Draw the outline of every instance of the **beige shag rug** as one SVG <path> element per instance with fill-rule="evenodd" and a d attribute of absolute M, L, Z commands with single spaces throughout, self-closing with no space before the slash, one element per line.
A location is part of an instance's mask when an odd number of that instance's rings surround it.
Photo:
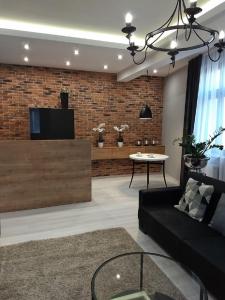
<path fill-rule="evenodd" d="M 68 237 L 29 242 L 0 248 L 0 262 L 1 266 L 0 281 L 0 300 L 43 300 L 91 300 L 91 279 L 94 272 L 99 265 L 110 257 L 127 252 L 138 251 L 142 250 L 124 229 L 118 228 L 116 229 L 102 230 Z M 114 283 L 118 269 L 121 276 L 126 277 L 125 281 L 121 280 L 120 284 L 132 287 L 138 287 L 139 265 L 140 260 L 137 258 L 132 262 L 125 259 L 114 263 L 104 269 L 97 282 L 97 291 L 99 300 L 108 300 L 110 297 L 108 292 Z M 178 292 L 167 278 L 149 258 L 145 263 L 145 275 L 150 276 L 147 283 L 166 292 L 175 299 L 184 299 L 182 295 Z M 117 282 L 115 289 L 120 289 Z"/>

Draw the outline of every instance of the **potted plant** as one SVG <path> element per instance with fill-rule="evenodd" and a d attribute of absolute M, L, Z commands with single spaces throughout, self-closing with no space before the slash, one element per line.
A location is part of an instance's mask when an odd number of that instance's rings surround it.
<path fill-rule="evenodd" d="M 217 137 L 219 137 L 225 130 L 225 128 L 220 127 L 213 135 L 213 136 L 208 137 L 210 138 L 204 142 L 196 142 L 196 139 L 194 135 L 188 135 L 181 138 L 179 138 L 175 139 L 173 143 L 178 142 L 179 142 L 179 146 L 183 147 L 185 151 L 184 160 L 187 167 L 197 169 L 205 168 L 210 158 L 206 156 L 206 152 L 212 149 L 216 148 L 220 150 L 223 150 L 223 145 L 216 144 L 214 143 Z"/>
<path fill-rule="evenodd" d="M 60 95 L 61 103 L 61 108 L 66 109 L 68 109 L 69 93 L 69 90 L 65 88 L 61 89 Z"/>
<path fill-rule="evenodd" d="M 124 141 L 122 133 L 124 130 L 129 128 L 130 127 L 126 124 L 122 125 L 120 127 L 116 126 L 113 127 L 118 133 L 117 143 L 118 147 L 123 147 Z"/>
<path fill-rule="evenodd" d="M 93 131 L 98 132 L 98 135 L 97 144 L 99 148 L 103 148 L 104 144 L 104 138 L 103 133 L 105 130 L 105 123 L 102 123 L 97 126 L 99 127 L 93 128 Z"/>

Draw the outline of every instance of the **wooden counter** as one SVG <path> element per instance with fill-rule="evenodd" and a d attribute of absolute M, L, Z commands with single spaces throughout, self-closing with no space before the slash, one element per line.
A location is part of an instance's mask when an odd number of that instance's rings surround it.
<path fill-rule="evenodd" d="M 91 201 L 91 146 L 89 142 L 84 140 L 37 141 L 26 140 L 22 141 L 0 141 L 0 212 L 14 211 L 25 209 L 29 209 L 73 203 Z"/>
<path fill-rule="evenodd" d="M 138 152 L 147 153 L 151 153 L 164 154 L 165 152 L 165 146 L 159 145 L 157 146 L 125 146 L 121 148 L 117 147 L 103 147 L 105 148 L 92 147 L 92 159 L 93 161 L 100 160 L 105 160 L 124 159 L 128 159 L 130 154 L 136 153 Z"/>

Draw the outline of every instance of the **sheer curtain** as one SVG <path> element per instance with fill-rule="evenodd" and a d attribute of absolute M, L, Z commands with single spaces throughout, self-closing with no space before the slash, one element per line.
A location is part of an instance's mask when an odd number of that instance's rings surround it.
<path fill-rule="evenodd" d="M 201 73 L 200 78 L 198 97 L 194 129 L 194 133 L 197 141 L 204 141 L 220 127 L 225 127 L 225 51 L 221 54 L 221 59 L 217 63 L 209 61 L 208 55 L 204 55 L 202 59 Z M 218 178 L 225 181 L 225 150 L 221 151 L 217 150 L 212 150 L 206 154 L 211 158 L 205 170 L 205 173 L 210 176 Z M 216 143 L 223 144 L 225 147 L 225 133 L 221 136 L 217 138 Z M 212 54 L 216 57 L 217 53 L 215 52 Z"/>

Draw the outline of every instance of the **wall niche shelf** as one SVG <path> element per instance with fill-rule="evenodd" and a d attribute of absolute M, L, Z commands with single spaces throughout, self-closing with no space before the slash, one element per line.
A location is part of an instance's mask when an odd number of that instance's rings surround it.
<path fill-rule="evenodd" d="M 161 145 L 156 145 L 158 146 L 124 146 L 121 148 L 114 146 L 116 147 L 103 147 L 105 148 L 92 147 L 92 161 L 107 160 L 128 159 L 129 159 L 129 155 L 135 153 L 139 152 L 146 153 L 150 153 L 165 154 L 165 146 Z"/>

